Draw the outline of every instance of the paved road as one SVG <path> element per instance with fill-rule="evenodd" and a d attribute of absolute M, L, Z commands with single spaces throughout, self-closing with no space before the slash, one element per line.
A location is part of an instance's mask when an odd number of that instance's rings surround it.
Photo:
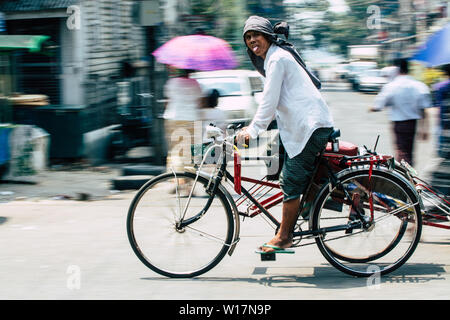
<path fill-rule="evenodd" d="M 327 263 L 315 246 L 303 247 L 292 256 L 279 256 L 276 262 L 261 262 L 254 249 L 272 235 L 271 229 L 259 218 L 245 220 L 241 227 L 241 240 L 234 254 L 226 257 L 216 268 L 202 276 L 191 280 L 166 279 L 146 268 L 135 256 L 128 243 L 125 228 L 126 210 L 132 194 L 119 195 L 107 201 L 88 202 L 44 200 L 37 203 L 27 201 L 13 202 L 2 205 L 2 214 L 7 213 L 8 220 L 0 226 L 2 236 L 0 265 L 1 299 L 234 299 L 447 299 L 450 285 L 450 257 L 449 252 L 450 236 L 447 232 L 426 228 L 421 243 L 409 263 L 394 273 L 378 281 L 350 277 L 336 270 Z"/>
<path fill-rule="evenodd" d="M 225 300 L 236 299 L 409 299 L 448 299 L 450 290 L 450 231 L 425 227 L 421 243 L 409 263 L 390 275 L 379 279 L 363 279 L 350 277 L 331 267 L 320 254 L 316 246 L 302 247 L 292 256 L 279 256 L 275 262 L 261 262 L 254 249 L 273 235 L 273 231 L 261 218 L 247 219 L 241 224 L 241 240 L 234 254 L 226 257 L 218 266 L 206 274 L 195 279 L 184 280 L 166 279 L 146 268 L 133 253 L 128 243 L 125 227 L 127 209 L 135 191 L 114 194 L 96 201 L 57 200 L 42 198 L 27 198 L 23 200 L 0 203 L 0 233 L 2 237 L 0 244 L 0 299 L 193 299 L 198 300 L 221 299 Z M 389 125 L 385 113 L 369 114 L 365 112 L 375 96 L 349 92 L 342 84 L 325 87 L 324 94 L 331 107 L 337 125 L 342 131 L 342 138 L 361 144 L 371 144 L 375 139 L 374 131 L 382 134 L 378 151 L 391 152 Z M 429 142 L 420 144 L 417 155 L 418 167 L 425 168 L 433 150 L 433 145 Z M 91 173 L 84 179 L 95 180 L 96 175 Z M 19 197 L 22 193 L 19 188 L 14 190 Z M 249 168 L 257 175 L 259 168 Z"/>

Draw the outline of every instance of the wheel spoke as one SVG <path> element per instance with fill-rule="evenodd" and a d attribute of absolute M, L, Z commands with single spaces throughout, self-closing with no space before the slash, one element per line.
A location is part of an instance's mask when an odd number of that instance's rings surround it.
<path fill-rule="evenodd" d="M 195 174 L 186 173 L 168 173 L 157 177 L 135 196 L 129 213 L 127 225 L 130 243 L 140 260 L 151 269 L 163 275 L 171 277 L 190 277 L 201 274 L 209 270 L 221 260 L 226 253 L 233 239 L 234 225 L 234 220 L 225 195 L 219 189 L 206 214 L 192 224 L 182 228 L 176 227 L 182 216 L 188 219 L 202 211 L 210 197 L 201 196 L 205 194 L 205 185 L 209 182 L 205 178 L 199 177 L 194 191 Z M 191 186 L 189 196 L 184 197 L 184 186 Z"/>
<path fill-rule="evenodd" d="M 206 232 L 199 230 L 195 228 L 190 225 L 185 228 L 188 229 L 199 235 L 212 240 L 217 241 L 220 243 L 225 244 L 225 240 L 221 238 L 215 236 Z"/>

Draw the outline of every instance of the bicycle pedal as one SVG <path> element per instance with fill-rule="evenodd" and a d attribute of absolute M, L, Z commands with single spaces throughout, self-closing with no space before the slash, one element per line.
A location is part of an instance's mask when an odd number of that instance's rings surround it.
<path fill-rule="evenodd" d="M 261 258 L 261 261 L 275 261 L 276 259 L 276 253 L 262 253 L 260 254 Z"/>

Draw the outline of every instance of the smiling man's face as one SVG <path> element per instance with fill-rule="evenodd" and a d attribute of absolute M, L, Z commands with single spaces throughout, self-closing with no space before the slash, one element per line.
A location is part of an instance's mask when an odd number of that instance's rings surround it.
<path fill-rule="evenodd" d="M 264 37 L 263 33 L 256 31 L 247 31 L 244 36 L 245 42 L 247 46 L 255 55 L 259 56 L 264 59 L 265 59 L 268 50 L 270 46 L 270 42 Z"/>

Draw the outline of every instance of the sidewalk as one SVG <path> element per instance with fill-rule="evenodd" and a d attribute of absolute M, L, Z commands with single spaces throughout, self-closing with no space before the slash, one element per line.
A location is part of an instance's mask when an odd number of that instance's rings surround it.
<path fill-rule="evenodd" d="M 152 165 L 150 163 L 148 148 L 138 147 L 129 150 L 126 158 L 117 161 L 95 166 L 86 161 L 51 165 L 44 171 L 32 176 L 14 179 L 13 181 L 0 179 L 0 202 L 47 199 L 54 200 L 77 200 L 82 201 L 107 199 L 119 193 L 130 192 L 136 192 L 143 184 L 154 176 L 161 174 L 165 171 L 164 167 Z"/>
<path fill-rule="evenodd" d="M 81 200 L 95 200 L 104 199 L 118 192 L 113 190 L 111 181 L 121 174 L 121 165 L 117 164 L 108 164 L 101 166 L 94 167 L 81 164 L 74 164 L 72 165 L 65 165 L 53 166 L 45 171 L 39 173 L 24 180 L 19 180 L 16 182 L 0 182 L 0 203 L 5 202 L 19 200 L 30 200 L 47 199 L 62 200 L 66 199 Z"/>

